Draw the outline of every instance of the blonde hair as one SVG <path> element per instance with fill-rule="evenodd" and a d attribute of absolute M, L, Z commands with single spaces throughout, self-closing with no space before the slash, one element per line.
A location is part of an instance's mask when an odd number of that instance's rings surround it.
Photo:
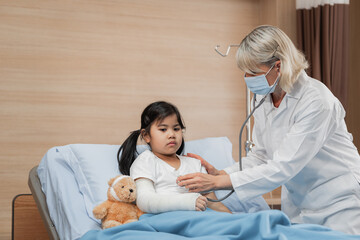
<path fill-rule="evenodd" d="M 274 26 L 260 26 L 256 28 L 243 39 L 238 49 L 236 57 L 238 67 L 243 71 L 247 73 L 258 73 L 263 71 L 258 67 L 261 65 L 265 65 L 271 67 L 276 61 L 280 60 L 281 62 L 279 85 L 285 92 L 290 92 L 301 71 L 307 68 L 308 64 L 304 56 L 294 45 L 288 36 L 280 29 Z"/>

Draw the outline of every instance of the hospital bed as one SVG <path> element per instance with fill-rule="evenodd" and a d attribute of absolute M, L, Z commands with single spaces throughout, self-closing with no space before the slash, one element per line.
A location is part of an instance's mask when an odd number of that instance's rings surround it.
<path fill-rule="evenodd" d="M 51 239 L 74 239 L 78 238 L 88 230 L 93 229 L 100 229 L 100 222 L 92 217 L 92 211 L 93 207 L 106 199 L 107 182 L 110 178 L 119 174 L 116 157 L 119 145 L 91 144 L 71 144 L 66 146 L 60 146 L 52 148 L 45 154 L 39 165 L 35 167 L 30 171 L 29 178 L 29 186 L 36 202 Z M 185 153 L 190 152 L 198 154 L 206 158 L 218 168 L 223 168 L 234 163 L 232 156 L 232 145 L 226 137 L 220 137 L 218 138 L 208 138 L 199 140 L 191 141 L 185 143 Z M 234 195 L 224 202 L 235 212 L 254 212 L 263 209 L 268 209 L 266 202 L 261 198 L 255 200 L 248 205 L 239 202 Z M 138 146 L 139 153 L 148 148 L 145 146 Z M 216 195 L 221 196 L 227 191 L 219 191 Z M 81 227 L 77 225 L 81 222 Z"/>
<path fill-rule="evenodd" d="M 39 164 L 30 171 L 29 178 L 29 186 L 48 232 L 50 239 L 107 239 L 116 238 L 125 239 L 129 238 L 138 239 L 187 239 L 191 237 L 198 239 L 245 239 L 257 234 L 258 239 L 266 238 L 277 239 L 272 236 L 283 236 L 283 239 L 301 239 L 305 237 L 311 239 L 353 239 L 353 238 L 317 225 L 292 225 L 285 215 L 279 210 L 270 210 L 264 199 L 259 197 L 246 202 L 240 202 L 234 194 L 222 202 L 235 214 L 220 213 L 209 210 L 203 212 L 177 211 L 153 215 L 145 214 L 136 222 L 105 230 L 101 230 L 99 220 L 95 219 L 92 214 L 93 207 L 107 198 L 107 180 L 119 174 L 116 157 L 119 145 L 93 144 L 70 144 L 70 145 L 54 147 L 48 150 Z M 216 137 L 185 142 L 185 153 L 191 152 L 202 156 L 217 168 L 222 169 L 234 163 L 232 156 L 232 145 L 226 137 Z M 226 195 L 228 191 L 216 191 L 217 198 Z M 145 150 L 147 146 L 138 146 L 139 153 Z M 229 231 L 239 237 L 229 236 L 228 232 L 223 231 Z M 293 238 L 294 234 L 299 236 L 301 238 Z"/>

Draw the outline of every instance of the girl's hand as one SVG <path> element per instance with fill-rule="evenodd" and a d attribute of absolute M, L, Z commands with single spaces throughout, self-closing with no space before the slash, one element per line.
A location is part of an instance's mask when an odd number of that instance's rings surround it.
<path fill-rule="evenodd" d="M 208 173 L 215 176 L 221 174 L 219 170 L 218 170 L 212 165 L 205 160 L 200 156 L 192 153 L 188 153 L 186 156 L 193 158 L 195 158 L 201 161 L 202 166 L 204 166 Z"/>
<path fill-rule="evenodd" d="M 206 197 L 202 196 L 199 196 L 196 201 L 196 211 L 205 211 L 207 206 L 208 201 Z"/>
<path fill-rule="evenodd" d="M 219 202 L 212 202 L 208 200 L 208 208 L 215 210 L 215 211 L 224 212 L 232 213 L 223 203 Z M 209 193 L 202 195 L 210 199 L 217 200 L 219 200 L 218 199 L 213 191 Z"/>

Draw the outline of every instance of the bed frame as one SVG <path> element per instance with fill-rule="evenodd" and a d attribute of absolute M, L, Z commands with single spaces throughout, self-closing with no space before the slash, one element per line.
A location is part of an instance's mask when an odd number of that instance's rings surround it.
<path fill-rule="evenodd" d="M 34 166 L 30 171 L 29 175 L 28 184 L 32 193 L 34 199 L 41 216 L 42 219 L 49 236 L 49 239 L 54 240 L 58 240 L 60 239 L 56 230 L 55 226 L 52 221 L 49 214 L 48 208 L 46 202 L 46 197 L 42 190 L 40 181 L 38 176 L 37 171 L 38 166 Z"/>
<path fill-rule="evenodd" d="M 18 194 L 13 198 L 12 205 L 12 224 L 11 239 L 14 240 L 32 239 L 41 240 L 45 240 L 49 239 L 49 237 L 43 221 L 41 217 L 33 197 L 32 194 Z"/>

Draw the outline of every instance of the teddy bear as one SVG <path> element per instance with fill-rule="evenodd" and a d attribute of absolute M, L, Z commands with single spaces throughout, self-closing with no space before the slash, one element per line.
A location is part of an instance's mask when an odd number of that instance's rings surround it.
<path fill-rule="evenodd" d="M 134 180 L 130 176 L 120 175 L 109 180 L 108 184 L 109 186 L 107 193 L 107 200 L 98 205 L 94 207 L 93 212 L 94 217 L 102 220 L 102 228 L 104 229 L 128 223 L 137 221 L 142 214 L 144 214 L 136 205 L 134 202 L 136 198 L 136 186 Z"/>

